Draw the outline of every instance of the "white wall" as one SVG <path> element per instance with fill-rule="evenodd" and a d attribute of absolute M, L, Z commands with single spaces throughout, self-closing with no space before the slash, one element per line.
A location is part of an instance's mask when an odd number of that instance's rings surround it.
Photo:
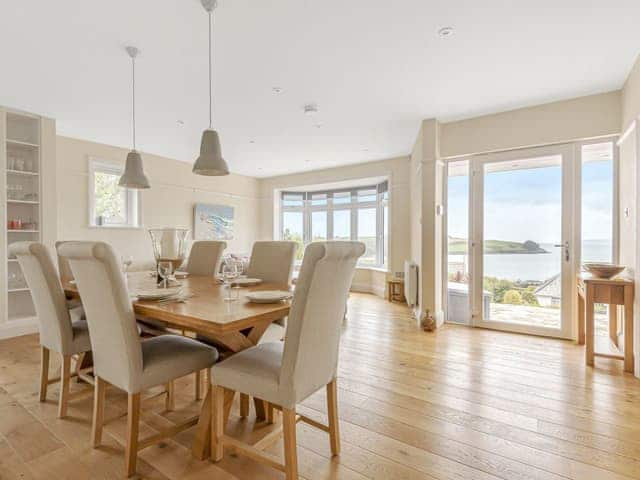
<path fill-rule="evenodd" d="M 257 179 L 233 174 L 225 177 L 207 177 L 194 175 L 191 171 L 191 164 L 158 156 L 143 154 L 144 167 L 152 188 L 142 192 L 143 228 L 135 229 L 109 229 L 88 227 L 88 160 L 93 157 L 123 165 L 128 151 L 117 147 L 58 136 L 57 141 L 57 186 L 58 224 L 57 239 L 62 240 L 100 240 L 110 242 L 120 254 L 132 255 L 136 261 L 151 261 L 153 257 L 148 229 L 154 227 L 175 226 L 193 228 L 193 206 L 197 202 L 231 205 L 235 208 L 234 239 L 228 241 L 227 251 L 249 253 L 253 242 L 258 234 L 258 204 L 259 188 Z"/>
<path fill-rule="evenodd" d="M 637 123 L 640 115 L 640 57 L 638 57 L 626 81 L 621 94 L 621 116 L 622 130 L 625 134 L 620 143 L 619 188 L 620 219 L 619 226 L 620 250 L 620 263 L 631 267 L 636 281 L 636 285 L 640 285 L 640 256 L 638 252 L 638 226 L 640 222 L 640 203 L 638 197 L 638 184 L 640 172 L 638 168 L 638 158 L 640 143 L 640 127 Z M 640 295 L 636 294 L 634 330 L 635 334 L 634 343 L 636 377 L 640 375 Z"/>
<path fill-rule="evenodd" d="M 621 130 L 621 91 L 615 91 L 601 94 L 582 97 L 463 120 L 440 124 L 440 153 L 443 158 L 569 142 L 618 134 Z M 637 98 L 638 103 L 640 108 L 640 98 Z"/>
<path fill-rule="evenodd" d="M 273 177 L 260 180 L 260 230 L 259 234 L 261 239 L 274 239 L 274 192 L 281 189 L 383 176 L 389 176 L 390 200 L 390 245 L 389 268 L 390 273 L 403 271 L 405 259 L 410 258 L 409 189 L 409 157 L 401 157 L 392 159 L 289 175 Z M 382 296 L 385 288 L 385 274 L 358 269 L 354 278 L 354 289 L 372 292 Z"/>

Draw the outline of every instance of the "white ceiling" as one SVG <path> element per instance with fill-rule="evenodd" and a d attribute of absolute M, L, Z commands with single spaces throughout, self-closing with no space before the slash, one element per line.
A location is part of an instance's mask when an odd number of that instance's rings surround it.
<path fill-rule="evenodd" d="M 435 117 L 445 121 L 620 88 L 639 50 L 640 40 L 640 3 L 636 0 L 300 0 L 219 0 L 214 29 L 215 126 L 220 131 L 224 154 L 233 172 L 262 177 L 404 155 L 411 150 L 421 119 Z M 190 162 L 197 156 L 201 131 L 207 126 L 207 20 L 198 0 L 109 0 L 3 1 L 0 10 L 0 103 L 57 118 L 59 134 L 128 147 L 130 140 L 130 64 L 122 46 L 132 44 L 143 50 L 138 62 L 138 143 L 141 150 Z M 301 114 L 305 103 L 316 103 L 320 111 L 314 119 Z M 454 26 L 455 34 L 443 40 L 436 33 L 443 26 Z M 273 86 L 283 87 L 283 94 L 273 95 Z"/>

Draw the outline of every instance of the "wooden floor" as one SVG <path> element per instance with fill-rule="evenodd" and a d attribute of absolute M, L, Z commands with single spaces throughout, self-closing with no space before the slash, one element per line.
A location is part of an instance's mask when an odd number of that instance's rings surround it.
<path fill-rule="evenodd" d="M 373 296 L 358 294 L 351 297 L 348 319 L 342 341 L 339 377 L 339 404 L 343 445 L 341 458 L 331 459 L 327 435 L 299 423 L 298 449 L 301 476 L 307 479 L 535 479 L 546 480 L 568 478 L 579 480 L 640 478 L 640 381 L 621 371 L 621 362 L 598 358 L 595 370 L 583 366 L 583 350 L 569 342 L 450 326 L 433 333 L 418 332 L 406 308 L 385 302 Z M 91 397 L 71 403 L 67 420 L 56 420 L 57 387 L 51 389 L 49 402 L 40 405 L 37 396 L 38 349 L 36 335 L 0 341 L 0 479 L 123 479 L 123 449 L 115 440 L 124 438 L 126 397 L 114 389 L 108 390 L 106 418 L 117 418 L 106 427 L 105 446 L 93 451 L 89 446 Z M 138 469 L 142 479 L 280 479 L 283 475 L 240 456 L 228 453 L 220 464 L 192 460 L 189 449 L 193 434 L 192 429 L 167 442 L 142 451 Z M 184 379 L 178 389 L 177 412 L 163 413 L 163 400 L 150 404 L 143 415 L 142 436 L 167 423 L 167 419 L 182 419 L 198 411 L 189 379 Z M 299 410 L 313 419 L 325 420 L 326 408 L 322 392 L 303 403 Z M 253 416 L 244 422 L 232 416 L 230 434 L 255 438 Z M 281 443 L 276 443 L 270 451 L 281 456 Z"/>

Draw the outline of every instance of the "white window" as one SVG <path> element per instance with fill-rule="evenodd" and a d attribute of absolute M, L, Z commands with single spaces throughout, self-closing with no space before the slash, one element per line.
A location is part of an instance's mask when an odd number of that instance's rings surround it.
<path fill-rule="evenodd" d="M 283 191 L 280 196 L 281 226 L 280 236 L 284 240 L 292 240 L 299 243 L 298 261 L 302 259 L 304 246 L 313 241 L 332 240 L 360 240 L 366 245 L 366 251 L 359 261 L 359 266 L 386 267 L 388 260 L 388 181 L 376 185 L 309 192 Z"/>
<path fill-rule="evenodd" d="M 141 226 L 141 217 L 140 212 L 141 204 L 139 190 L 123 188 L 118 185 L 119 180 L 123 172 L 123 167 L 115 164 L 91 158 L 89 162 L 89 222 L 91 226 L 111 228 L 135 228 Z"/>

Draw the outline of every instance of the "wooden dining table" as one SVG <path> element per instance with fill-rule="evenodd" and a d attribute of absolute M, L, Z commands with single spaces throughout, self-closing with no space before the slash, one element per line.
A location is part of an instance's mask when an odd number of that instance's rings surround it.
<path fill-rule="evenodd" d="M 216 278 L 205 276 L 191 276 L 178 280 L 186 300 L 169 302 L 142 300 L 133 297 L 138 292 L 156 288 L 156 279 L 148 272 L 128 273 L 128 288 L 132 296 L 133 307 L 137 317 L 152 319 L 155 323 L 160 322 L 167 327 L 202 335 L 207 337 L 220 348 L 223 357 L 236 353 L 256 345 L 271 323 L 289 315 L 290 301 L 266 304 L 250 303 L 246 296 L 248 292 L 256 290 L 290 290 L 290 286 L 265 283 L 253 287 L 236 289 L 231 293 L 240 297 L 234 301 L 226 301 L 227 290 Z M 209 388 L 203 402 L 192 449 L 193 455 L 200 460 L 209 456 L 210 445 L 211 394 Z M 225 418 L 228 418 L 236 391 L 227 390 L 225 394 Z M 63 284 L 66 293 L 70 296 L 82 296 L 73 281 Z M 265 419 L 264 406 L 258 398 L 256 404 L 256 415 L 258 419 Z"/>

